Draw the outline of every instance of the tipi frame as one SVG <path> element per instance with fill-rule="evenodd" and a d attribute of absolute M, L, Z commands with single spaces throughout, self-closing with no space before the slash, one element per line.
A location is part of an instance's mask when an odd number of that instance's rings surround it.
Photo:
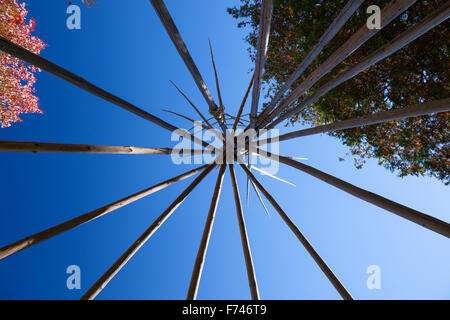
<path fill-rule="evenodd" d="M 446 3 L 413 26 L 349 69 L 339 74 L 318 89 L 313 91 L 295 108 L 287 109 L 319 80 L 380 30 L 363 27 L 358 31 L 296 88 L 290 88 L 294 83 L 360 6 L 364 0 L 349 0 L 303 61 L 276 94 L 265 110 L 258 114 L 259 96 L 269 40 L 273 6 L 273 0 L 262 0 L 255 66 L 255 73 L 233 124 L 234 130 L 240 121 L 245 102 L 253 85 L 251 107 L 247 129 L 273 128 L 279 123 L 305 108 L 332 89 L 402 48 L 450 17 L 450 1 Z M 95 210 L 0 248 L 0 260 L 105 215 L 131 203 L 199 173 L 195 179 L 93 285 L 81 299 L 94 299 L 135 254 L 163 224 L 198 184 L 216 167 L 220 167 L 186 299 L 196 299 L 204 263 L 227 166 L 230 172 L 251 297 L 256 300 L 260 298 L 235 171 L 234 164 L 221 164 L 214 162 L 187 172 Z M 328 174 L 284 156 L 261 153 L 264 156 L 309 174 L 335 187 L 448 238 L 450 237 L 450 224 L 360 188 Z M 5 39 L 0 36 L 0 50 L 48 72 L 167 130 L 176 131 L 176 127 L 125 100 L 106 91 L 71 72 Z M 450 108 L 450 98 L 377 113 L 361 118 L 351 119 L 307 129 L 299 130 L 280 136 L 279 140 L 283 141 L 314 134 L 323 133 L 441 112 L 448 112 Z M 228 128 L 227 119 L 222 102 L 216 70 L 215 71 L 219 105 L 215 102 L 165 5 L 162 0 L 149 0 L 156 12 L 208 105 L 210 113 L 224 134 Z M 105 154 L 143 154 L 166 155 L 174 151 L 168 148 L 140 148 L 124 146 L 108 146 L 8 141 L 0 141 L 0 152 L 100 153 Z M 259 190 L 271 204 L 343 298 L 349 300 L 354 298 L 276 201 L 252 173 L 250 165 L 239 163 L 258 193 Z M 393 0 L 381 10 L 381 29 L 414 4 L 415 0 Z M 206 148 L 208 144 L 184 130 L 183 136 Z M 259 141 L 259 146 L 271 143 L 269 139 Z M 188 100 L 205 121 L 199 110 Z"/>

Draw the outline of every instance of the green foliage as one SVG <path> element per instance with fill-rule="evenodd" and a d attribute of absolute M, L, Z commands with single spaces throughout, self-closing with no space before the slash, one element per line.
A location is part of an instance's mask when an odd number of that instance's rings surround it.
<path fill-rule="evenodd" d="M 449 63 L 448 54 L 449 22 L 445 21 L 404 48 L 331 91 L 312 105 L 290 119 L 289 124 L 293 125 L 298 122 L 311 125 L 318 125 L 402 107 L 448 97 L 449 87 L 448 77 Z M 449 162 L 450 147 L 448 126 L 449 120 L 449 112 L 435 115 L 420 117 L 335 132 L 331 134 L 348 146 L 355 158 L 356 168 L 362 168 L 366 158 L 374 157 L 378 159 L 380 165 L 403 176 L 412 175 L 431 175 L 447 184 L 450 183 Z M 265 74 L 266 96 L 272 96 L 301 62 L 348 0 L 319 1 L 305 0 L 275 0 L 271 35 Z M 408 29 L 444 3 L 446 0 L 418 1 L 403 14 L 392 22 L 346 59 L 312 88 L 311 92 L 394 38 L 398 34 Z M 368 4 L 364 3 L 310 66 L 297 82 L 294 87 L 307 77 L 315 68 L 323 62 L 354 33 L 365 24 L 368 17 L 366 11 Z M 231 8 L 227 11 L 239 21 L 238 27 L 245 27 L 250 30 L 246 40 L 251 46 L 249 52 L 254 60 L 258 28 L 260 0 L 241 0 L 242 4 L 239 8 Z M 369 2 L 382 8 L 390 1 L 384 0 Z"/>

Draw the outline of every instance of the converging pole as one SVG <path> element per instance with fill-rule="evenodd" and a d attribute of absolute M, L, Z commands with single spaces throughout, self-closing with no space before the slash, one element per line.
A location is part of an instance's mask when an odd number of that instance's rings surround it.
<path fill-rule="evenodd" d="M 257 114 L 258 105 L 260 98 L 261 83 L 265 65 L 269 42 L 270 33 L 273 10 L 273 0 L 262 0 L 261 7 L 259 29 L 259 33 L 257 41 L 257 50 L 255 62 L 254 84 L 253 87 L 251 108 L 250 117 L 250 124 L 252 128 L 255 123 L 256 118 Z"/>
<path fill-rule="evenodd" d="M 122 255 L 94 284 L 85 294 L 81 299 L 84 300 L 93 300 L 106 286 L 114 277 L 126 264 L 135 254 L 140 249 L 171 215 L 193 190 L 211 171 L 216 165 L 211 164 L 191 183 L 175 201 L 170 204 L 170 205 L 154 222 Z"/>
<path fill-rule="evenodd" d="M 267 126 L 267 130 L 273 128 L 279 123 L 307 107 L 330 91 L 346 81 L 352 78 L 378 62 L 386 58 L 407 45 L 450 17 L 450 2 L 446 2 L 446 3 L 413 26 L 396 37 L 390 42 L 384 45 L 373 53 L 366 57 L 358 63 L 335 77 L 316 90 L 297 106 L 294 108 L 283 114 Z M 287 101 L 286 106 L 295 101 L 298 96 L 292 99 Z"/>
<path fill-rule="evenodd" d="M 241 166 L 247 174 L 252 181 L 264 195 L 276 210 L 285 222 L 305 248 L 326 276 L 342 297 L 343 299 L 348 300 L 353 300 L 351 295 L 342 284 L 325 262 L 315 250 L 312 246 L 283 210 L 274 199 L 268 192 L 259 182 L 245 165 L 241 164 Z"/>
<path fill-rule="evenodd" d="M 450 224 L 438 219 L 400 204 L 371 192 L 367 191 L 319 170 L 283 156 L 275 155 L 260 154 L 266 157 L 275 160 L 307 173 L 325 182 L 350 194 L 395 214 L 428 229 L 450 238 Z"/>
<path fill-rule="evenodd" d="M 107 91 L 89 82 L 75 74 L 29 51 L 22 47 L 15 44 L 7 39 L 0 36 L 0 50 L 50 73 L 102 99 L 122 108 L 142 118 L 154 123 L 163 128 L 172 132 L 176 130 L 181 133 L 181 131 L 176 127 L 153 115 L 141 109 L 127 101 L 118 97 Z M 183 131 L 182 137 L 190 138 L 193 141 L 205 147 L 210 145 L 202 141 L 196 137 L 192 137 L 187 131 Z"/>
<path fill-rule="evenodd" d="M 151 187 L 129 196 L 90 212 L 65 222 L 43 231 L 13 243 L 4 247 L 0 248 L 0 260 L 5 258 L 20 251 L 42 242 L 96 219 L 136 201 L 144 197 L 161 190 L 177 182 L 190 177 L 207 168 L 207 165 L 205 165 L 170 179 Z"/>
<path fill-rule="evenodd" d="M 297 99 L 311 88 L 324 76 L 337 66 L 341 62 L 391 22 L 403 12 L 416 2 L 416 0 L 393 0 L 383 8 L 380 13 L 380 29 L 368 29 L 366 25 L 362 27 L 355 33 L 338 49 L 324 62 L 317 67 L 312 73 L 289 94 L 272 113 L 265 118 L 259 120 L 263 120 L 259 127 L 267 124 L 283 111 L 287 106 Z"/>
<path fill-rule="evenodd" d="M 181 57 L 192 76 L 198 88 L 202 94 L 209 107 L 209 111 L 216 119 L 224 130 L 224 118 L 221 110 L 217 106 L 214 101 L 209 90 L 200 73 L 192 57 L 189 52 L 183 39 L 170 14 L 167 8 L 162 0 L 149 0 L 158 16 Z"/>
<path fill-rule="evenodd" d="M 226 165 L 221 165 L 210 206 L 202 237 L 196 259 L 189 287 L 187 296 L 187 300 L 195 300 L 197 297 L 198 290 L 201 277 L 211 234 L 217 208 L 220 196 L 225 172 Z"/>
<path fill-rule="evenodd" d="M 243 214 L 242 206 L 239 191 L 237 182 L 235 174 L 234 165 L 230 163 L 229 168 L 232 183 L 238 221 L 240 231 L 241 239 L 244 255 L 246 266 L 249 285 L 252 299 L 254 300 L 258 300 L 260 299 L 256 277 L 254 268 L 253 261 L 248 238 L 245 221 Z"/>
<path fill-rule="evenodd" d="M 171 154 L 173 150 L 169 148 L 147 148 L 127 146 L 108 146 L 98 145 L 76 144 L 51 143 L 35 142 L 9 141 L 0 140 L 0 152 L 24 152 L 39 153 L 43 152 L 54 153 L 75 153 L 98 154 L 143 154 L 166 155 Z"/>
<path fill-rule="evenodd" d="M 310 51 L 301 63 L 279 90 L 266 108 L 261 113 L 258 117 L 257 125 L 259 125 L 261 119 L 262 119 L 271 112 L 278 102 L 289 88 L 294 84 L 316 57 L 320 54 L 322 50 L 333 38 L 340 30 L 342 27 L 359 7 L 364 0 L 349 0 L 345 7 L 341 10 L 333 22 L 329 26 L 313 48 Z"/>
<path fill-rule="evenodd" d="M 437 113 L 446 112 L 450 111 L 450 98 L 437 100 L 414 105 L 403 108 L 390 110 L 376 113 L 361 117 L 348 119 L 324 125 L 314 127 L 291 132 L 277 137 L 276 141 L 278 142 L 311 135 L 353 128 L 371 125 L 395 120 L 399 120 L 411 117 L 415 117 Z M 270 143 L 270 139 L 266 139 L 258 141 L 258 145 L 261 146 L 265 144 Z"/>

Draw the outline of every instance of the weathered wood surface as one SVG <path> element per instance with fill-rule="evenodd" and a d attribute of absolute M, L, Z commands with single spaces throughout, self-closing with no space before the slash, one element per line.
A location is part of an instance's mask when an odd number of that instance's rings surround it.
<path fill-rule="evenodd" d="M 260 20 L 259 25 L 259 33 L 257 41 L 257 50 L 255 62 L 254 82 L 252 95 L 251 110 L 250 115 L 251 127 L 255 124 L 260 97 L 261 83 L 264 71 L 269 41 L 271 26 L 272 17 L 273 11 L 273 0 L 263 0 L 261 4 Z"/>
<path fill-rule="evenodd" d="M 288 79 L 278 91 L 267 107 L 258 117 L 257 125 L 259 125 L 261 120 L 273 110 L 285 93 L 303 73 L 316 57 L 320 54 L 323 49 L 341 29 L 348 20 L 359 7 L 364 0 L 349 0 L 346 5 L 339 13 L 321 37 L 315 46 L 310 51 L 294 72 L 290 75 Z"/>
<path fill-rule="evenodd" d="M 121 256 L 94 284 L 83 296 L 81 300 L 93 300 L 105 287 L 136 253 L 150 238 L 171 215 L 193 190 L 211 171 L 216 165 L 211 164 L 183 191 L 177 199 L 169 205 L 169 206 L 154 222 Z"/>
<path fill-rule="evenodd" d="M 418 104 L 403 108 L 380 112 L 361 117 L 344 120 L 328 124 L 292 132 L 277 137 L 277 141 L 283 141 L 305 136 L 336 131 L 340 130 L 377 124 L 389 121 L 405 119 L 411 117 L 415 117 L 450 111 L 450 98 L 444 99 Z M 270 143 L 270 139 L 259 140 L 257 145 L 261 146 Z"/>
<path fill-rule="evenodd" d="M 147 154 L 164 155 L 171 154 L 172 149 L 168 148 L 150 148 L 127 146 L 111 146 L 99 145 L 77 144 L 50 143 L 36 142 L 10 141 L 0 140 L 0 152 L 23 152 L 40 153 L 44 152 L 51 153 L 75 153 L 98 154 Z"/>
<path fill-rule="evenodd" d="M 416 0 L 393 0 L 381 10 L 380 14 L 381 22 L 381 29 L 368 29 L 366 25 L 362 27 L 354 34 L 337 50 L 324 62 L 315 70 L 283 100 L 277 108 L 268 116 L 266 120 L 262 122 L 260 126 L 266 125 L 308 90 L 324 76 L 372 37 L 380 31 L 403 12 L 416 2 Z"/>
<path fill-rule="evenodd" d="M 241 198 L 240 197 L 238 185 L 233 164 L 229 164 L 229 169 L 232 183 L 237 215 L 240 232 L 241 239 L 244 255 L 246 266 L 247 274 L 251 296 L 253 300 L 258 300 L 260 299 L 258 287 L 256 278 L 254 265 L 249 242 L 246 226 L 245 219 L 243 213 Z"/>
<path fill-rule="evenodd" d="M 0 36 L 0 50 L 31 64 L 56 76 L 92 94 L 126 110 L 163 128 L 172 132 L 178 128 L 153 115 L 141 109 L 127 101 L 114 95 L 111 93 L 95 85 L 67 70 L 31 52 L 23 48 Z M 191 136 L 186 130 L 182 136 L 188 138 L 197 143 L 206 147 L 209 145 L 196 137 Z"/>
<path fill-rule="evenodd" d="M 213 99 L 210 92 L 199 71 L 183 39 L 170 14 L 167 8 L 162 0 L 150 0 L 152 5 L 178 52 L 192 76 L 197 86 L 209 107 L 209 112 L 214 115 L 219 124 L 223 125 L 222 121 L 223 117 L 220 113 L 221 113 Z"/>
<path fill-rule="evenodd" d="M 196 300 L 199 286 L 208 247 L 216 214 L 218 204 L 221 193 L 222 187 L 226 166 L 227 165 L 221 165 L 221 166 L 216 183 L 213 194 L 210 207 L 205 225 L 200 244 L 196 258 L 190 283 L 187 296 L 187 300 Z"/>
<path fill-rule="evenodd" d="M 393 40 L 383 46 L 372 54 L 368 56 L 358 63 L 349 69 L 341 73 L 315 91 L 309 96 L 298 106 L 286 113 L 282 115 L 274 121 L 267 127 L 268 129 L 272 128 L 279 123 L 308 106 L 337 86 L 359 74 L 359 73 L 396 52 L 425 33 L 441 23 L 450 17 L 450 2 L 447 2 L 441 7 L 437 9 L 417 24 L 399 35 Z"/>

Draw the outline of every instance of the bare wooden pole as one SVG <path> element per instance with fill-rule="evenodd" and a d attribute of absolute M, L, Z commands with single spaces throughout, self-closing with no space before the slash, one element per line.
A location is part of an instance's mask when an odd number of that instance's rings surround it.
<path fill-rule="evenodd" d="M 233 134 L 235 135 L 235 132 L 237 128 L 239 121 L 242 115 L 243 109 L 248 98 L 251 89 L 254 82 L 255 74 L 253 74 L 249 85 L 242 101 L 234 122 L 232 129 Z M 248 208 L 249 190 L 249 180 L 247 180 L 247 198 L 246 196 L 247 202 L 247 206 Z M 236 141 L 237 140 L 244 134 L 246 129 L 237 137 Z M 250 158 L 249 160 L 249 168 L 250 166 Z M 265 207 L 264 203 L 262 201 L 263 206 Z M 250 122 L 251 124 L 251 119 Z"/>
<path fill-rule="evenodd" d="M 372 54 L 363 59 L 362 61 L 349 69 L 341 73 L 318 89 L 304 100 L 301 104 L 282 115 L 266 127 L 269 129 L 272 128 L 279 123 L 308 106 L 334 88 L 357 75 L 364 70 L 396 52 L 439 24 L 449 18 L 450 14 L 450 2 L 446 2 L 445 4 L 430 14 L 424 19 L 409 29 L 402 33 L 393 40 L 382 47 Z M 295 99 L 291 101 L 292 103 Z"/>
<path fill-rule="evenodd" d="M 207 165 L 205 165 L 165 181 L 119 200 L 65 222 L 38 233 L 27 237 L 1 248 L 0 249 L 0 260 L 1 260 L 20 251 L 47 240 L 51 238 L 94 220 L 149 195 L 161 190 L 179 181 L 181 181 L 190 177 L 207 168 Z"/>
<path fill-rule="evenodd" d="M 193 123 L 195 123 L 195 120 L 184 115 L 170 110 L 163 109 L 162 111 L 173 114 L 184 119 L 189 121 Z M 211 127 L 206 126 L 208 125 L 201 124 L 201 126 L 202 128 L 208 130 L 213 128 Z"/>
<path fill-rule="evenodd" d="M 241 241 L 243 249 L 247 272 L 248 281 L 252 299 L 254 300 L 258 300 L 260 299 L 256 277 L 254 267 L 252 256 L 249 243 L 245 221 L 243 213 L 239 190 L 237 182 L 234 168 L 234 164 L 229 164 L 229 169 L 232 183 L 238 221 L 240 231 Z"/>
<path fill-rule="evenodd" d="M 349 119 L 315 127 L 296 131 L 285 134 L 278 137 L 276 142 L 283 141 L 305 136 L 329 132 L 370 125 L 396 120 L 399 120 L 411 117 L 415 117 L 437 113 L 450 111 L 450 98 L 449 98 L 413 105 L 405 108 L 389 110 L 389 111 L 380 112 L 362 117 Z M 258 145 L 261 146 L 270 143 L 271 139 L 258 140 Z"/>
<path fill-rule="evenodd" d="M 273 0 L 262 0 L 261 7 L 259 25 L 259 33 L 257 41 L 257 50 L 255 64 L 255 69 L 253 83 L 252 100 L 251 104 L 249 128 L 254 128 L 257 117 L 258 106 L 260 97 L 261 85 L 266 59 L 268 49 L 271 26 L 273 10 Z M 247 208 L 249 199 L 250 192 L 249 188 L 250 184 L 249 178 L 247 181 Z M 251 170 L 251 152 L 248 156 L 248 166 Z"/>
<path fill-rule="evenodd" d="M 172 202 L 169 206 L 154 222 L 122 255 L 94 284 L 83 296 L 81 300 L 93 300 L 125 265 L 134 255 L 150 238 L 170 216 L 186 198 L 192 191 L 211 171 L 216 166 L 212 164 L 205 169 L 200 174 L 177 198 L 174 202 Z"/>
<path fill-rule="evenodd" d="M 191 101 L 178 87 L 174 82 L 170 81 L 172 84 L 178 91 L 187 101 L 193 108 L 202 119 L 211 129 L 213 128 L 209 122 L 200 111 Z"/>
<path fill-rule="evenodd" d="M 247 90 L 241 103 L 240 107 L 236 116 L 235 121 L 232 128 L 233 132 L 236 130 L 237 126 L 242 115 L 243 109 L 247 100 L 249 94 L 254 80 L 254 75 L 253 75 Z"/>
<path fill-rule="evenodd" d="M 400 204 L 371 192 L 367 191 L 319 170 L 299 162 L 293 160 L 286 157 L 262 152 L 261 155 L 285 164 L 311 175 L 327 183 L 352 195 L 393 213 L 408 220 L 442 235 L 448 238 L 450 237 L 450 224 L 438 219 Z"/>
<path fill-rule="evenodd" d="M 256 119 L 260 96 L 261 84 L 265 64 L 269 41 L 272 17 L 273 9 L 273 0 L 262 0 L 261 7 L 259 27 L 259 33 L 257 41 L 257 49 L 255 65 L 254 82 L 252 96 L 252 100 L 250 116 L 250 121 L 252 128 Z"/>
<path fill-rule="evenodd" d="M 218 75 L 214 58 L 214 56 L 210 39 L 208 39 L 209 41 L 209 45 L 211 58 L 213 67 L 216 84 L 216 88 L 218 96 L 220 108 L 221 108 L 222 112 L 224 111 L 224 105 L 222 99 L 220 88 Z"/>
<path fill-rule="evenodd" d="M 280 104 L 260 125 L 260 127 L 267 124 L 283 111 L 288 106 L 291 104 L 307 91 L 324 76 L 341 62 L 392 21 L 417 1 L 415 0 L 393 0 L 380 11 L 380 29 L 368 29 L 366 25 L 362 27 L 354 34 L 337 50 L 324 62 L 315 70 L 298 86 L 290 94 L 287 98 L 283 100 Z"/>
<path fill-rule="evenodd" d="M 147 148 L 128 146 L 110 146 L 98 145 L 76 144 L 51 143 L 35 142 L 10 141 L 0 140 L 0 152 L 25 152 L 38 153 L 42 152 L 61 153 L 76 153 L 99 154 L 147 154 L 164 155 L 171 154 L 172 149 L 168 148 Z"/>
<path fill-rule="evenodd" d="M 155 11 L 160 19 L 183 61 L 190 72 L 198 88 L 202 94 L 209 107 L 209 111 L 216 119 L 222 127 L 224 126 L 223 119 L 223 115 L 215 103 L 208 88 L 201 75 L 184 42 L 167 8 L 162 0 L 150 0 L 151 3 Z M 227 128 L 221 128 L 225 130 Z"/>
<path fill-rule="evenodd" d="M 201 128 L 205 129 L 206 130 L 211 130 L 214 134 L 219 140 L 224 140 L 224 138 L 222 134 L 211 126 L 207 120 L 207 123 L 210 126 L 208 126 L 202 123 L 200 123 Z M 195 127 L 195 120 L 179 113 L 169 110 L 165 110 L 163 109 L 162 111 L 170 113 L 180 117 L 184 119 L 194 123 L 194 129 Z M 194 138 L 195 137 L 198 132 L 195 132 L 194 134 Z M 194 106 L 195 109 L 200 113 L 196 107 Z M 200 132 L 203 130 L 202 129 L 198 131 Z M 204 120 L 206 120 L 205 117 Z"/>
<path fill-rule="evenodd" d="M 200 244 L 195 263 L 187 295 L 187 300 L 193 300 L 197 299 L 197 295 L 204 264 L 212 230 L 215 218 L 217 207 L 219 201 L 226 167 L 226 165 L 221 165 L 214 191 L 210 207 L 204 229 Z"/>
<path fill-rule="evenodd" d="M 0 50 L 50 73 L 102 99 L 122 108 L 142 118 L 154 123 L 163 128 L 172 132 L 175 131 L 181 133 L 181 131 L 176 127 L 153 115 L 137 107 L 129 102 L 118 97 L 100 88 L 69 71 L 33 53 L 0 36 Z M 182 137 L 190 138 L 194 142 L 207 147 L 209 144 L 197 138 L 190 135 L 187 131 L 183 131 Z"/>
<path fill-rule="evenodd" d="M 351 295 L 324 261 L 297 227 L 269 193 L 246 167 L 245 165 L 241 164 L 241 166 L 253 182 L 264 195 L 276 210 L 280 216 L 285 222 L 305 248 L 326 276 L 342 297 L 343 299 L 348 300 L 353 300 Z"/>
<path fill-rule="evenodd" d="M 0 50 L 29 63 L 54 75 L 86 91 L 118 106 L 166 129 L 170 131 L 175 131 L 176 127 L 149 113 L 118 97 L 98 87 L 82 78 L 63 68 L 29 51 L 21 47 L 2 37 L 0 37 Z"/>
<path fill-rule="evenodd" d="M 273 0 L 262 0 L 259 23 L 259 33 L 257 41 L 257 50 L 255 64 L 255 71 L 254 73 L 252 97 L 250 115 L 250 123 L 248 128 L 254 128 L 256 123 L 258 107 L 260 97 L 261 85 L 265 65 L 269 42 L 273 10 Z M 246 194 L 247 208 L 250 194 L 250 180 L 247 178 L 247 190 Z M 251 152 L 248 156 L 248 168 L 251 169 Z M 264 208 L 265 206 L 259 194 L 258 195 L 259 198 Z M 258 193 L 255 187 L 254 188 L 256 193 Z"/>
<path fill-rule="evenodd" d="M 346 5 L 339 13 L 321 37 L 315 46 L 314 46 L 301 63 L 288 79 L 278 91 L 267 107 L 258 117 L 257 126 L 260 122 L 260 120 L 270 113 L 289 88 L 293 85 L 311 63 L 320 53 L 323 49 L 331 40 L 359 7 L 364 0 L 349 0 Z"/>

